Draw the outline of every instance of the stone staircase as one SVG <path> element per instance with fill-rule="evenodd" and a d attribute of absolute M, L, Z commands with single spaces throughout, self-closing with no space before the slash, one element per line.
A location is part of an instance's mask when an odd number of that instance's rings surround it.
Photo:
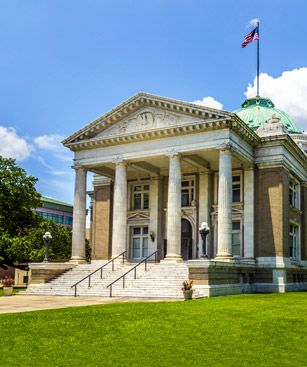
<path fill-rule="evenodd" d="M 123 288 L 123 281 L 122 279 L 115 283 L 112 288 L 112 297 L 126 297 L 163 298 L 174 298 L 183 299 L 181 288 L 183 280 L 188 279 L 188 270 L 187 265 L 183 262 L 180 263 L 163 261 L 159 263 L 148 263 L 146 273 L 144 263 L 137 267 L 137 279 L 134 279 L 134 271 L 131 271 L 125 278 L 125 288 Z M 71 286 L 107 262 L 105 261 L 94 261 L 90 264 L 85 264 L 79 265 L 67 272 L 47 283 L 43 284 L 34 284 L 30 285 L 24 294 L 27 295 L 42 295 L 73 296 L 75 291 Z M 115 263 L 115 269 L 112 273 L 112 268 L 111 264 L 107 265 L 103 270 L 102 280 L 100 277 L 100 271 L 91 276 L 91 286 L 88 288 L 88 278 L 77 286 L 77 296 L 94 296 L 109 297 L 110 289 L 106 286 L 134 267 L 136 263 Z"/>

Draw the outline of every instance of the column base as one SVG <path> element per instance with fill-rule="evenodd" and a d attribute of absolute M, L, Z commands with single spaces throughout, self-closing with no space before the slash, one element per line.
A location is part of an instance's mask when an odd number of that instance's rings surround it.
<path fill-rule="evenodd" d="M 70 260 L 69 262 L 75 264 L 82 264 L 87 263 L 86 259 L 81 257 L 75 256 L 73 256 Z"/>
<path fill-rule="evenodd" d="M 216 261 L 230 261 L 228 262 L 234 261 L 234 259 L 232 255 L 226 254 L 220 254 L 222 255 L 218 255 L 213 259 Z"/>
<path fill-rule="evenodd" d="M 167 254 L 164 259 L 164 261 L 183 261 L 182 256 L 177 254 Z"/>

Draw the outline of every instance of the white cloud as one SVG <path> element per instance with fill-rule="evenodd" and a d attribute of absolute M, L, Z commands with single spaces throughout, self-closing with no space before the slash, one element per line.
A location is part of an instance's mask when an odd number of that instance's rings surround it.
<path fill-rule="evenodd" d="M 52 170 L 50 173 L 55 176 L 66 176 L 71 174 L 71 172 L 70 171 L 58 170 Z"/>
<path fill-rule="evenodd" d="M 53 157 L 63 162 L 72 162 L 72 153 L 60 143 L 65 138 L 62 136 L 57 134 L 53 134 L 49 135 L 45 134 L 45 135 L 38 136 L 33 139 L 36 147 L 41 150 L 51 152 Z M 46 167 L 47 167 L 48 163 L 42 158 L 40 158 L 41 163 Z M 56 175 L 60 175 L 58 172 L 54 171 L 55 176 Z M 50 161 L 50 156 L 49 159 Z"/>
<path fill-rule="evenodd" d="M 306 131 L 307 129 L 307 67 L 301 67 L 303 68 L 294 69 L 290 71 L 285 71 L 279 76 L 275 78 L 265 73 L 260 73 L 260 95 L 271 99 L 276 107 L 284 111 L 289 114 L 300 128 Z M 256 77 L 253 84 L 254 85 L 249 84 L 245 93 L 247 98 L 254 97 L 256 94 Z"/>
<path fill-rule="evenodd" d="M 0 126 L 0 155 L 7 158 L 13 158 L 19 161 L 24 161 L 30 156 L 32 148 L 30 144 L 23 138 L 18 136 L 14 128 Z"/>
<path fill-rule="evenodd" d="M 55 158 L 56 158 L 64 162 L 68 162 L 72 164 L 73 155 L 72 152 L 67 149 L 66 154 L 60 153 L 62 154 L 56 153 L 53 154 Z"/>
<path fill-rule="evenodd" d="M 208 97 L 204 97 L 202 100 L 198 100 L 193 102 L 192 103 L 200 105 L 217 109 L 221 110 L 222 108 L 223 110 L 223 104 L 220 102 L 216 100 L 212 97 L 211 96 L 206 96 Z"/>
<path fill-rule="evenodd" d="M 65 138 L 57 134 L 52 134 L 50 135 L 42 135 L 35 138 L 34 137 L 34 141 L 38 148 L 43 149 L 41 150 L 46 150 L 54 152 L 59 152 L 64 151 L 64 147 L 62 146 L 61 141 Z"/>
<path fill-rule="evenodd" d="M 253 18 L 255 19 L 251 19 L 249 22 L 249 25 L 253 26 L 257 26 L 257 25 L 259 21 L 259 19 L 257 18 Z"/>

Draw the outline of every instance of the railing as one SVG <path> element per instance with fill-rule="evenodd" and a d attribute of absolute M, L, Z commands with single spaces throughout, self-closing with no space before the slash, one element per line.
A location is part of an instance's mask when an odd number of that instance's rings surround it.
<path fill-rule="evenodd" d="M 115 280 L 106 287 L 109 288 L 110 288 L 110 299 L 112 296 L 112 289 L 113 285 L 121 279 L 123 279 L 123 288 L 125 288 L 125 278 L 127 274 L 133 271 L 134 271 L 134 279 L 136 279 L 136 270 L 143 262 L 145 265 L 145 272 L 147 271 L 147 267 L 148 259 L 152 257 L 154 254 L 155 258 L 155 263 L 157 263 L 157 254 L 159 250 L 156 250 L 155 252 L 143 259 L 132 268 Z"/>
<path fill-rule="evenodd" d="M 102 266 L 94 271 L 71 286 L 71 288 L 75 287 L 75 291 L 74 295 L 76 298 L 77 294 L 77 285 L 79 284 L 88 278 L 88 289 L 91 285 L 91 276 L 96 273 L 100 270 L 100 279 L 102 279 L 103 269 L 108 265 L 111 263 L 112 265 L 112 273 L 114 270 L 114 261 L 120 257 L 122 256 L 122 264 L 124 264 L 125 259 L 125 255 L 127 251 L 125 251 L 120 254 L 106 263 Z"/>

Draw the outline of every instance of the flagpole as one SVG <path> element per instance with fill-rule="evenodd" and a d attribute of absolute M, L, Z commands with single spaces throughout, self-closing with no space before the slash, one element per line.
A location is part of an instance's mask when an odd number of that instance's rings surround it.
<path fill-rule="evenodd" d="M 259 21 L 257 22 L 258 32 L 257 49 L 257 96 L 259 96 L 259 62 L 260 64 L 259 59 L 259 44 L 260 40 L 259 27 Z"/>

